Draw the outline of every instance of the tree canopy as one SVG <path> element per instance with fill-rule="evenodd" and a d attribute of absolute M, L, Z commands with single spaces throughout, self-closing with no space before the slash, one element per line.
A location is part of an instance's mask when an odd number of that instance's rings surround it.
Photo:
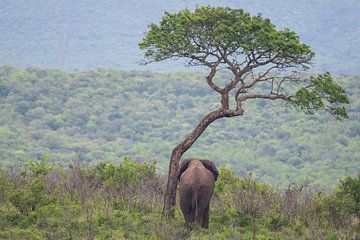
<path fill-rule="evenodd" d="M 243 101 L 254 98 L 277 99 L 282 99 L 291 103 L 296 107 L 311 113 L 320 109 L 326 110 L 337 118 L 348 117 L 342 104 L 348 103 L 348 98 L 343 89 L 334 81 L 329 73 L 305 78 L 300 72 L 309 68 L 314 54 L 308 45 L 301 43 L 296 33 L 287 29 L 277 30 L 270 20 L 262 17 L 261 15 L 253 16 L 241 9 L 235 9 L 220 7 L 205 6 L 196 8 L 194 12 L 186 9 L 177 13 L 166 13 L 159 24 L 149 24 L 150 29 L 139 46 L 145 50 L 145 63 L 160 61 L 171 58 L 185 58 L 189 66 L 205 66 L 211 69 L 207 81 L 210 87 L 221 94 L 227 94 L 235 88 L 235 100 L 239 108 Z M 213 79 L 217 71 L 224 69 L 230 70 L 234 76 L 223 88 L 215 84 Z M 255 85 L 259 85 L 260 81 L 269 85 L 266 93 L 256 94 L 252 93 Z M 288 83 L 298 85 L 296 92 L 291 92 L 283 87 Z"/>
<path fill-rule="evenodd" d="M 241 9 L 234 9 L 208 6 L 198 8 L 193 12 L 186 10 L 176 13 L 166 13 L 159 25 L 154 24 L 150 24 L 150 29 L 140 47 L 147 50 L 145 54 L 149 61 L 158 61 L 173 57 L 183 57 L 191 59 L 189 64 L 194 64 L 207 65 L 216 63 L 218 60 L 234 70 L 246 65 L 249 70 L 255 68 L 259 65 L 264 65 L 270 63 L 277 64 L 279 68 L 285 68 L 290 66 L 305 67 L 310 61 L 314 55 L 309 46 L 300 43 L 297 34 L 287 29 L 278 31 L 269 19 L 265 19 L 261 15 L 253 16 Z"/>

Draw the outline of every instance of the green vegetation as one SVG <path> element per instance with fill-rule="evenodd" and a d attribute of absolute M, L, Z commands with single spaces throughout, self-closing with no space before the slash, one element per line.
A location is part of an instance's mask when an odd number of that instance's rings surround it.
<path fill-rule="evenodd" d="M 164 176 L 157 174 L 153 163 L 137 163 L 127 157 L 121 164 L 100 163 L 90 168 L 73 165 L 64 168 L 54 167 L 45 157 L 38 161 L 31 161 L 18 167 L 0 170 L 0 239 L 12 239 L 17 240 L 32 239 L 251 239 L 254 233 L 254 225 L 257 239 L 352 239 L 360 234 L 359 209 L 360 174 L 356 177 L 347 177 L 329 194 L 312 193 L 307 186 L 289 186 L 286 191 L 280 192 L 262 183 L 257 183 L 251 175 L 241 178 L 227 167 L 220 167 L 220 173 L 211 204 L 210 225 L 209 230 L 200 229 L 196 224 L 190 233 L 185 227 L 184 221 L 178 206 L 175 207 L 175 218 L 162 218 L 161 214 L 164 185 Z"/>
<path fill-rule="evenodd" d="M 0 166 L 11 166 L 32 158 L 39 159 L 44 155 L 49 155 L 51 161 L 58 163 L 70 163 L 95 164 L 99 162 L 118 162 L 126 155 L 141 162 L 146 159 L 156 160 L 158 169 L 162 172 L 166 172 L 172 148 L 191 131 L 197 122 L 210 110 L 217 106 L 217 97 L 204 83 L 205 74 L 180 72 L 171 74 L 100 69 L 78 73 L 68 73 L 58 70 L 48 70 L 32 68 L 24 70 L 3 66 L 0 70 Z M 262 100 L 246 103 L 244 116 L 236 119 L 223 119 L 213 123 L 204 133 L 187 155 L 210 159 L 221 165 L 227 164 L 238 174 L 244 176 L 249 171 L 254 172 L 261 180 L 274 185 L 286 186 L 290 183 L 303 183 L 310 182 L 317 187 L 330 187 L 335 185 L 341 176 L 357 174 L 359 170 L 360 148 L 359 144 L 360 132 L 359 116 L 360 104 L 358 97 L 360 93 L 359 77 L 344 77 L 337 79 L 350 96 L 350 104 L 347 110 L 350 119 L 339 122 L 323 114 L 309 115 Z M 220 82 L 221 78 L 215 80 Z"/>
<path fill-rule="evenodd" d="M 146 71 L 124 71 L 100 68 L 83 72 L 77 70 L 97 66 L 117 66 L 119 41 L 124 47 L 129 39 L 135 48 L 132 38 L 109 40 L 111 24 L 104 28 L 99 20 L 93 25 L 81 20 L 85 16 L 104 16 L 102 7 L 73 5 L 70 12 L 67 4 L 41 3 L 33 4 L 22 14 L 18 3 L 7 3 L 2 9 L 3 50 L 0 59 L 23 66 L 33 64 L 74 70 L 76 73 L 35 68 L 19 69 L 6 65 L 0 67 L 0 239 L 251 239 L 340 239 L 358 239 L 360 235 L 360 99 L 360 77 L 346 75 L 359 72 L 356 67 L 358 47 L 352 25 L 357 14 L 354 0 L 342 5 L 351 21 L 340 21 L 333 25 L 329 19 L 341 19 L 337 4 L 314 3 L 312 8 L 326 12 L 326 24 L 321 27 L 333 37 L 333 45 L 328 45 L 321 38 L 315 45 L 315 52 L 323 47 L 319 59 L 326 59 L 323 64 L 315 66 L 315 71 L 331 70 L 336 74 L 346 74 L 335 79 L 328 73 L 308 76 L 300 75 L 296 70 L 307 70 L 312 63 L 314 54 L 309 46 L 313 45 L 304 32 L 314 36 L 322 36 L 321 31 L 308 29 L 310 25 L 320 25 L 308 15 L 309 23 L 299 35 L 285 28 L 279 30 L 265 16 L 251 14 L 239 9 L 206 6 L 174 13 L 166 13 L 159 25 L 152 24 L 139 46 L 144 50 L 147 63 L 172 58 L 187 58 L 189 66 L 207 66 L 211 70 L 208 76 L 203 72 L 190 72 L 157 73 Z M 194 224 L 191 231 L 184 227 L 184 221 L 178 206 L 168 214 L 161 215 L 165 193 L 165 173 L 172 148 L 187 136 L 194 140 L 189 146 L 174 148 L 182 151 L 191 147 L 198 137 L 188 134 L 205 115 L 215 109 L 217 119 L 185 155 L 211 159 L 219 166 L 220 174 L 211 203 L 210 230 L 205 230 Z M 134 67 L 134 59 L 138 60 L 139 53 L 127 47 L 121 52 L 124 66 Z M 88 51 L 106 38 L 109 48 L 99 47 L 100 52 Z M 137 40 L 144 31 L 137 31 L 132 24 L 129 28 Z M 48 30 L 40 34 L 35 34 L 39 22 Z M 294 86 L 282 88 L 285 82 L 299 83 L 297 90 Z M 113 3 L 105 6 L 115 9 L 120 6 Z M 110 22 L 132 22 L 113 18 Z M 74 19 L 72 15 L 60 14 L 72 12 L 80 18 Z M 175 175 L 176 168 L 171 168 L 169 176 Z M 271 69 L 278 69 L 277 74 L 271 75 Z M 315 112 L 328 111 L 331 116 Z M 221 94 L 221 104 L 217 95 L 213 90 Z M 280 104 L 270 100 L 286 100 Z M 183 152 L 172 159 L 179 160 Z M 123 5 L 124 11 L 134 13 Z M 98 26 L 106 31 L 97 31 Z M 32 54 L 35 49 L 40 55 Z M 99 55 L 110 56 L 105 59 Z"/>

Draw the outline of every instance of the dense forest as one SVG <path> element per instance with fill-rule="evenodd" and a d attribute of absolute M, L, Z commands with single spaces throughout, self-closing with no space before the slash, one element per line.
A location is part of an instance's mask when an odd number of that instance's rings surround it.
<path fill-rule="evenodd" d="M 209 89 L 204 81 L 204 73 L 190 72 L 159 73 L 144 71 L 125 71 L 106 69 L 98 69 L 77 73 L 33 68 L 19 69 L 7 65 L 0 67 L 0 163 L 3 167 L 18 165 L 31 159 L 40 159 L 45 156 L 52 162 L 67 164 L 95 165 L 100 162 L 119 163 L 126 155 L 139 162 L 155 160 L 157 164 L 157 172 L 164 173 L 167 169 L 168 161 L 172 148 L 185 137 L 205 114 L 219 104 L 218 96 Z M 309 184 L 314 188 L 325 190 L 334 187 L 342 176 L 352 176 L 360 172 L 360 122 L 359 77 L 348 76 L 336 79 L 349 93 L 351 103 L 348 108 L 349 119 L 338 121 L 324 114 L 308 115 L 290 108 L 282 103 L 262 100 L 246 103 L 244 116 L 232 119 L 222 119 L 212 124 L 187 155 L 213 160 L 218 165 L 228 165 L 237 175 L 245 176 L 251 171 L 257 180 L 285 189 L 290 183 Z M 228 76 L 224 73 L 216 81 Z"/>
<path fill-rule="evenodd" d="M 192 225 L 192 232 L 185 228 L 183 217 L 178 207 L 174 208 L 173 217 L 161 216 L 162 202 L 165 181 L 163 176 L 156 173 L 156 164 L 147 162 L 138 163 L 126 157 L 120 164 L 110 164 L 100 163 L 90 169 L 71 164 L 66 170 L 48 162 L 46 157 L 37 161 L 29 161 L 20 166 L 6 170 L 0 170 L 0 239 L 26 240 L 45 239 L 167 239 L 227 239 L 271 239 L 275 240 L 294 239 L 304 240 L 313 239 L 326 240 L 357 239 L 360 234 L 359 218 L 360 214 L 360 176 L 346 177 L 331 191 L 324 193 L 314 192 L 307 185 L 291 185 L 283 193 L 265 184 L 256 182 L 251 174 L 241 178 L 235 175 L 233 171 L 226 167 L 219 167 L 219 174 L 210 208 L 210 228 L 205 230 L 196 225 Z"/>

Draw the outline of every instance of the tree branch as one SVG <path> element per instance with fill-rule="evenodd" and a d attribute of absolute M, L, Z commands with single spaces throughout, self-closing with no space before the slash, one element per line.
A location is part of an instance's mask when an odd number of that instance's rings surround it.
<path fill-rule="evenodd" d="M 267 81 L 268 79 L 269 78 L 263 79 L 263 78 L 268 75 L 270 71 L 277 68 L 277 66 L 275 65 L 271 67 L 266 71 L 262 74 L 261 74 L 249 84 L 244 86 L 246 88 L 250 88 L 252 87 L 257 83 L 261 81 Z"/>
<path fill-rule="evenodd" d="M 237 101 L 242 102 L 249 99 L 265 99 L 274 100 L 281 99 L 287 101 L 291 101 L 291 96 L 287 96 L 280 94 L 247 94 L 249 95 L 239 96 L 237 97 Z"/>
<path fill-rule="evenodd" d="M 274 55 L 276 56 L 271 57 L 269 56 L 265 58 L 268 60 L 262 61 L 257 61 L 260 59 L 265 56 L 266 53 L 271 53 L 266 51 L 260 54 L 256 57 L 253 49 L 250 53 L 246 55 L 249 57 L 249 61 L 246 65 L 240 72 L 243 73 L 250 71 L 258 67 L 266 65 L 273 62 L 279 55 L 279 54 Z M 251 64 L 254 63 L 256 64 Z M 252 59 L 251 57 L 252 55 Z M 276 62 L 275 64 L 277 64 Z"/>
<path fill-rule="evenodd" d="M 223 93 L 223 89 L 220 88 L 220 87 L 213 83 L 213 81 L 212 81 L 216 73 L 217 66 L 218 66 L 221 60 L 220 58 L 215 64 L 211 66 L 211 70 L 209 74 L 206 78 L 207 78 L 207 82 L 210 87 L 217 92 L 221 94 Z"/>

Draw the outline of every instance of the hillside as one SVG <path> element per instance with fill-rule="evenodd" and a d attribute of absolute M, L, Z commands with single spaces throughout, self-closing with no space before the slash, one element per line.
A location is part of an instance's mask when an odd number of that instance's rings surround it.
<path fill-rule="evenodd" d="M 39 0 L 35 1 L 13 0 L 2 0 L 0 4 L 0 25 L 1 37 L 0 65 L 9 64 L 19 67 L 37 66 L 44 68 L 57 68 L 74 71 L 102 67 L 108 67 L 126 69 L 146 69 L 167 71 L 182 70 L 184 64 L 180 62 L 169 62 L 145 67 L 141 67 L 138 63 L 142 58 L 142 54 L 137 45 L 141 40 L 147 30 L 147 25 L 160 20 L 165 11 L 175 12 L 185 8 L 192 9 L 200 5 L 228 6 L 234 8 L 243 8 L 253 14 L 260 13 L 264 16 L 270 18 L 278 28 L 288 28 L 298 33 L 302 41 L 311 46 L 316 54 L 312 71 L 319 72 L 328 71 L 338 75 L 358 75 L 360 63 L 360 46 L 359 41 L 360 29 L 356 23 L 360 21 L 360 2 L 356 0 L 348 0 L 344 1 L 336 0 L 304 0 L 300 1 L 292 0 L 276 0 L 270 1 L 262 0 L 188 1 L 190 0 L 164 1 L 160 0 L 122 1 L 113 0 L 101 1 Z"/>
<path fill-rule="evenodd" d="M 34 158 L 40 159 L 43 155 L 49 155 L 51 160 L 57 163 L 67 163 L 79 162 L 86 165 L 101 162 L 119 163 L 125 155 L 141 162 L 145 160 L 156 160 L 159 172 L 166 172 L 171 149 L 188 134 L 204 115 L 219 104 L 218 96 L 211 91 L 204 82 L 204 75 L 200 73 L 175 72 L 170 74 L 141 71 L 124 71 L 105 69 L 99 69 L 77 73 L 69 73 L 58 70 L 30 68 L 23 70 L 4 65 L 0 70 L 0 165 L 8 166 Z M 280 102 L 253 101 L 245 105 L 245 115 L 237 118 L 219 120 L 211 125 L 186 155 L 211 159 L 220 165 L 228 165 L 238 174 L 243 176 L 252 171 L 263 181 L 284 187 L 291 183 L 311 183 L 313 187 L 328 188 L 334 186 L 342 176 L 357 174 L 360 170 L 360 126 L 359 77 L 344 77 L 338 79 L 350 96 L 351 103 L 348 109 L 350 119 L 339 122 L 325 114 L 307 115 L 287 107 Z"/>

